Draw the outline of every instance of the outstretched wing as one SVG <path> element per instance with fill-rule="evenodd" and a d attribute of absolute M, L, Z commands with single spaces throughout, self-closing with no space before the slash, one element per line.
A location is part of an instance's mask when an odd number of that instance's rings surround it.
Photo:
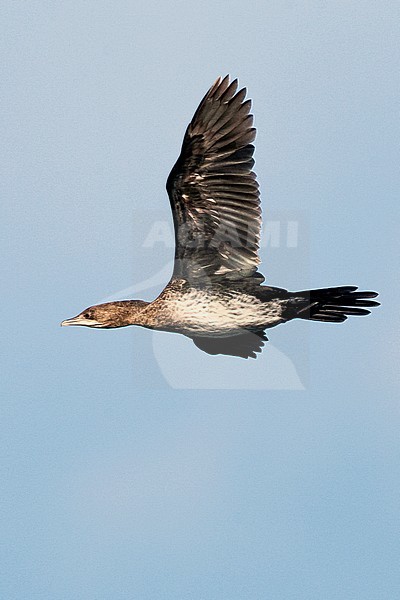
<path fill-rule="evenodd" d="M 167 180 L 167 188 L 174 218 L 176 246 L 174 276 L 189 280 L 193 284 L 224 279 L 241 279 L 255 275 L 262 280 L 262 276 L 257 272 L 261 217 L 259 194 L 256 174 L 252 171 L 255 133 L 252 116 L 249 112 L 252 101 L 245 100 L 246 88 L 237 91 L 237 80 L 231 81 L 227 77 L 217 80 L 203 99 L 186 131 L 180 155 Z"/>
<path fill-rule="evenodd" d="M 236 356 L 244 358 L 256 358 L 256 353 L 262 352 L 263 345 L 268 339 L 265 334 L 264 330 L 258 330 L 256 331 L 244 331 L 239 335 L 227 337 L 192 337 L 193 341 L 197 347 L 211 355 L 221 354 L 225 355 Z"/>

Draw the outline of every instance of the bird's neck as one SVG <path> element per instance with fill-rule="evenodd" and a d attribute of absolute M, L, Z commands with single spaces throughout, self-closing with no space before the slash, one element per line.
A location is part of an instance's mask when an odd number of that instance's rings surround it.
<path fill-rule="evenodd" d="M 146 308 L 149 304 L 148 302 L 137 300 L 126 300 L 107 303 L 107 308 L 113 315 L 113 319 L 117 322 L 120 327 L 132 325 L 139 325 L 148 326 L 149 319 L 146 315 Z"/>

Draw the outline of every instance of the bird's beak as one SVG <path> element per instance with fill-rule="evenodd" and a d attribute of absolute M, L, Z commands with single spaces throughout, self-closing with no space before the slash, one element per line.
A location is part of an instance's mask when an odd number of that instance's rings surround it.
<path fill-rule="evenodd" d="M 92 319 L 87 319 L 82 316 L 78 316 L 62 321 L 60 325 L 63 326 L 78 326 L 97 327 L 102 325 L 98 322 Z"/>

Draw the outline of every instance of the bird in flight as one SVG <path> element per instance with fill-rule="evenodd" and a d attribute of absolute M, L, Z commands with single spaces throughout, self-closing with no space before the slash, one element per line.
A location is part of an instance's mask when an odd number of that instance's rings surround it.
<path fill-rule="evenodd" d="M 238 90 L 238 82 L 227 77 L 217 79 L 202 100 L 186 130 L 180 155 L 166 182 L 172 211 L 175 231 L 175 258 L 172 278 L 155 301 L 129 300 L 110 302 L 89 307 L 76 316 L 62 322 L 63 326 L 83 326 L 97 328 L 112 328 L 138 325 L 146 328 L 182 334 L 192 339 L 196 346 L 207 353 L 256 358 L 267 339 L 264 330 L 296 318 L 322 322 L 341 323 L 349 316 L 368 315 L 370 307 L 380 304 L 373 300 L 378 294 L 372 291 L 358 291 L 356 286 L 343 286 L 295 292 L 263 285 L 264 278 L 258 269 L 260 260 L 258 255 L 261 223 L 259 188 L 253 168 L 254 141 L 256 133 L 245 88 Z"/>

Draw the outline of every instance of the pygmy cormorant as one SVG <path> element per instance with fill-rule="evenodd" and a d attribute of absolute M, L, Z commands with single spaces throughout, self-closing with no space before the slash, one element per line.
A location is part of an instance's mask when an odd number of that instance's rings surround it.
<path fill-rule="evenodd" d="M 62 322 L 63 326 L 76 325 L 98 328 L 112 328 L 137 325 L 152 329 L 181 333 L 191 338 L 200 349 L 210 354 L 224 354 L 246 358 L 255 357 L 266 341 L 265 330 L 294 318 L 337 323 L 345 321 L 348 316 L 369 315 L 368 308 L 380 304 L 372 299 L 378 294 L 371 291 L 358 291 L 354 285 L 295 292 L 263 285 L 264 278 L 258 270 L 261 217 L 259 192 L 253 165 L 255 130 L 250 112 L 251 100 L 245 100 L 246 88 L 237 91 L 237 80 L 231 81 L 227 75 L 224 79 L 218 78 L 202 100 L 186 130 L 180 155 L 167 180 L 167 189 L 172 209 L 175 231 L 175 262 L 171 280 L 154 301 L 130 300 L 104 303 L 87 308 L 75 317 Z"/>

